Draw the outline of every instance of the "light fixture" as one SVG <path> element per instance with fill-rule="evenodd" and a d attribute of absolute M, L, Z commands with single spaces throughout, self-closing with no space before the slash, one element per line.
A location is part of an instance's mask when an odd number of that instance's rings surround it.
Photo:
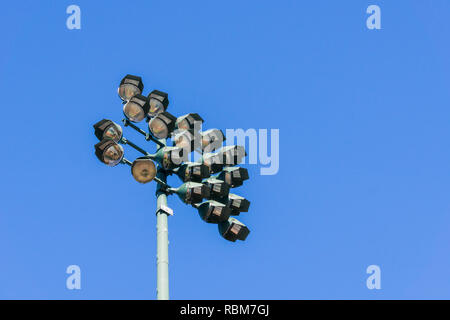
<path fill-rule="evenodd" d="M 134 122 L 139 122 L 145 119 L 149 109 L 149 106 L 148 101 L 146 97 L 140 94 L 138 94 L 134 96 L 124 105 L 123 110 L 124 115 L 131 121 Z"/>
<path fill-rule="evenodd" d="M 183 184 L 178 188 L 169 188 L 168 191 L 177 194 L 182 201 L 188 204 L 193 204 L 201 202 L 204 198 L 208 198 L 209 194 L 209 188 L 203 184 L 194 182 L 187 182 Z"/>
<path fill-rule="evenodd" d="M 201 137 L 201 147 L 203 152 L 211 152 L 216 150 L 220 148 L 225 140 L 226 140 L 224 135 L 222 131 L 218 129 L 210 129 L 200 133 Z"/>
<path fill-rule="evenodd" d="M 246 155 L 244 148 L 239 146 L 222 146 L 225 139 L 224 133 L 218 129 L 201 130 L 203 119 L 196 113 L 189 113 L 177 118 L 167 111 L 169 103 L 168 94 L 155 89 L 147 96 L 142 95 L 144 86 L 140 77 L 127 74 L 120 82 L 118 93 L 123 103 L 123 112 L 126 118 L 122 120 L 124 126 L 134 130 L 157 146 L 156 153 L 150 153 L 125 137 L 121 126 L 105 118 L 94 125 L 95 133 L 100 142 L 95 145 L 95 154 L 101 162 L 113 167 L 121 163 L 131 167 L 132 177 L 141 184 L 156 181 L 157 263 L 157 300 L 165 300 L 169 299 L 168 274 L 168 216 L 174 215 L 167 203 L 168 196 L 176 193 L 184 203 L 189 204 L 196 208 L 200 216 L 205 222 L 217 224 L 221 236 L 230 241 L 245 240 L 250 231 L 245 225 L 232 217 L 248 210 L 251 202 L 240 196 L 229 193 L 231 187 L 241 186 L 248 177 L 248 170 L 233 166 L 241 162 Z M 123 145 L 127 145 L 143 155 L 132 162 L 124 157 Z M 184 183 L 177 188 L 172 188 L 167 182 L 168 175 L 177 174 Z M 187 162 L 191 151 L 196 151 L 202 154 L 198 162 Z M 144 130 L 134 123 L 146 120 L 149 130 Z M 143 204 L 148 210 L 148 202 Z M 174 147 L 168 146 L 171 140 Z M 115 185 L 110 187 L 117 189 Z"/>
<path fill-rule="evenodd" d="M 196 205 L 195 205 L 202 220 L 203 220 L 209 223 L 218 223 L 222 222 L 227 221 L 230 216 L 231 211 L 232 210 L 225 205 L 219 202 L 213 200 L 209 200 Z"/>
<path fill-rule="evenodd" d="M 243 181 L 248 180 L 249 178 L 248 171 L 246 168 L 238 167 L 225 167 L 216 177 L 217 179 L 225 181 L 225 182 L 233 188 L 243 185 Z"/>
<path fill-rule="evenodd" d="M 177 118 L 176 123 L 177 128 L 183 130 L 189 130 L 189 129 L 197 131 L 201 129 L 201 124 L 205 121 L 196 113 L 190 113 L 185 115 L 184 115 Z"/>
<path fill-rule="evenodd" d="M 223 166 L 223 161 L 220 155 L 216 153 L 204 153 L 201 159 L 201 163 L 205 164 L 209 169 L 211 173 L 215 173 L 219 172 L 223 169 L 224 165 Z"/>
<path fill-rule="evenodd" d="M 102 162 L 111 167 L 115 166 L 121 162 L 123 158 L 124 151 L 121 145 L 112 140 L 103 140 L 95 145 L 95 153 L 98 159 Z"/>
<path fill-rule="evenodd" d="M 128 101 L 129 100 L 134 96 L 138 94 L 141 94 L 143 90 L 143 83 L 141 77 L 132 75 L 126 75 L 121 81 L 118 90 L 119 97 L 124 101 Z"/>
<path fill-rule="evenodd" d="M 164 92 L 158 90 L 154 90 L 148 95 L 149 109 L 147 112 L 150 117 L 153 117 L 161 113 L 166 111 L 167 108 L 169 103 L 168 94 Z"/>
<path fill-rule="evenodd" d="M 168 138 L 170 134 L 171 134 L 175 127 L 175 125 L 176 117 L 167 112 L 164 112 L 159 114 L 155 117 L 150 120 L 149 124 L 149 128 L 151 132 L 156 138 L 163 139 Z"/>
<path fill-rule="evenodd" d="M 250 232 L 250 231 L 247 226 L 238 220 L 234 218 L 230 217 L 227 221 L 222 222 L 218 224 L 218 228 L 219 232 L 222 236 L 224 238 L 227 240 L 234 242 L 238 240 L 244 241 L 247 237 Z"/>
<path fill-rule="evenodd" d="M 173 169 L 182 165 L 183 161 L 187 160 L 186 159 L 186 156 L 183 149 L 178 147 L 163 147 L 158 150 L 154 156 L 155 160 L 157 160 L 162 166 L 165 170 L 169 170 Z"/>
<path fill-rule="evenodd" d="M 176 173 L 180 178 L 183 182 L 191 181 L 200 183 L 205 178 L 206 178 L 210 177 L 209 168 L 205 165 L 201 163 L 190 162 L 186 162 L 188 163 L 185 163 L 177 169 L 176 168 Z"/>
<path fill-rule="evenodd" d="M 112 121 L 107 119 L 103 119 L 95 124 L 94 123 L 95 135 L 99 140 L 111 140 L 115 142 L 119 142 L 122 138 L 123 132 L 121 126 L 120 126 Z"/>
<path fill-rule="evenodd" d="M 155 165 L 153 161 L 147 157 L 140 157 L 135 160 L 132 164 L 131 169 L 132 174 L 135 180 L 139 182 L 144 184 L 150 182 L 155 178 L 156 174 L 156 169 Z"/>
<path fill-rule="evenodd" d="M 96 157 L 103 163 L 109 166 L 115 166 L 120 163 L 130 167 L 133 178 L 140 183 L 145 184 L 155 180 L 156 190 L 157 256 L 157 300 L 169 300 L 168 271 L 168 216 L 173 215 L 173 210 L 167 205 L 167 198 L 176 193 L 183 202 L 196 208 L 202 220 L 216 224 L 222 237 L 230 241 L 245 240 L 250 232 L 246 225 L 231 217 L 249 210 L 250 203 L 246 198 L 230 193 L 230 188 L 240 186 L 249 178 L 247 169 L 234 166 L 243 161 L 246 153 L 242 146 L 224 146 L 225 136 L 223 131 L 216 129 L 202 130 L 203 119 L 196 113 L 185 114 L 177 118 L 167 111 L 169 104 L 168 94 L 158 90 L 154 90 L 144 97 L 143 92 L 144 87 L 141 77 L 127 74 L 121 81 L 117 91 L 122 102 L 122 109 L 125 117 L 122 121 L 124 126 L 132 129 L 144 137 L 145 141 L 154 143 L 157 151 L 150 154 L 146 148 L 128 140 L 121 126 L 108 119 L 103 119 L 94 125 L 95 135 L 100 141 L 95 146 Z M 143 154 L 134 160 L 125 158 L 123 144 Z M 177 188 L 172 188 L 168 183 L 168 175 L 176 174 L 184 182 Z M 198 162 L 188 162 L 191 150 L 202 154 Z M 135 123 L 146 120 L 149 130 L 144 130 Z M 144 206 L 148 208 L 148 202 L 144 202 Z M 116 185 L 110 188 L 118 189 Z M 167 146 L 173 143 L 172 147 Z"/>
<path fill-rule="evenodd" d="M 180 147 L 184 149 L 186 153 L 189 153 L 199 148 L 199 140 L 195 138 L 195 133 L 191 130 L 177 130 L 173 133 L 172 138 L 174 146 Z"/>
<path fill-rule="evenodd" d="M 208 199 L 217 200 L 221 201 L 220 200 L 227 197 L 229 193 L 230 186 L 228 184 L 221 180 L 216 179 L 213 177 L 210 178 L 206 179 L 202 182 L 210 189 L 210 195 Z"/>
<path fill-rule="evenodd" d="M 241 211 L 242 212 L 248 212 L 250 204 L 250 201 L 249 201 L 243 197 L 239 196 L 235 194 L 229 193 L 228 198 L 227 205 L 231 210 L 231 214 L 234 215 L 239 215 Z"/>
<path fill-rule="evenodd" d="M 226 166 L 233 166 L 238 164 L 242 162 L 242 161 L 245 157 L 247 155 L 244 147 L 242 146 L 233 145 L 231 146 L 226 146 L 222 148 L 217 152 L 220 156 L 225 167 Z"/>

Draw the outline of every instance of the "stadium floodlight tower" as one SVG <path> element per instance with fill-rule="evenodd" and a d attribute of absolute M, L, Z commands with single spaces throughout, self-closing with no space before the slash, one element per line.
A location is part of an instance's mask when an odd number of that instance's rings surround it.
<path fill-rule="evenodd" d="M 208 223 L 217 224 L 220 235 L 228 241 L 245 240 L 250 231 L 245 224 L 232 217 L 248 211 L 250 203 L 247 199 L 230 192 L 230 188 L 240 187 L 249 177 L 247 169 L 235 166 L 246 156 L 245 149 L 241 146 L 223 146 L 224 136 L 222 131 L 214 129 L 201 132 L 201 127 L 204 120 L 196 113 L 190 113 L 177 117 L 166 111 L 169 104 L 168 94 L 158 90 L 151 91 L 147 96 L 143 95 L 144 86 L 141 77 L 133 75 L 126 75 L 119 84 L 118 93 L 123 105 L 122 109 L 125 117 L 122 122 L 125 127 L 129 127 L 143 135 L 146 141 L 153 141 L 157 150 L 151 154 L 125 137 L 121 125 L 105 118 L 94 124 L 95 134 L 99 141 L 95 146 L 95 154 L 101 162 L 111 167 L 123 164 L 130 166 L 133 178 L 138 182 L 144 184 L 156 180 L 157 258 L 157 300 L 169 300 L 168 216 L 174 213 L 167 205 L 167 195 L 176 194 L 185 203 L 197 209 L 201 219 Z M 125 158 L 125 152 L 122 145 L 128 145 L 143 155 L 131 162 Z M 167 177 L 175 174 L 183 183 L 175 189 L 167 184 Z M 189 161 L 189 156 L 194 150 L 202 155 L 197 162 Z M 141 122 L 146 122 L 145 130 L 137 126 Z M 172 146 L 167 142 L 170 138 Z"/>

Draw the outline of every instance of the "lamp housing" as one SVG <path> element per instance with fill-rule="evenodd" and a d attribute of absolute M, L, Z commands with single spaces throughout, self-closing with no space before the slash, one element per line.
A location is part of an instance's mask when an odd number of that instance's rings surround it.
<path fill-rule="evenodd" d="M 211 177 L 210 176 L 209 168 L 205 165 L 201 163 L 191 162 L 187 162 L 183 164 L 177 169 L 176 173 L 183 182 L 191 181 L 200 183 L 203 179 Z"/>
<path fill-rule="evenodd" d="M 242 185 L 244 181 L 249 179 L 249 176 L 248 171 L 246 168 L 238 167 L 225 167 L 216 177 L 216 178 L 225 182 L 232 188 L 238 187 Z"/>
<path fill-rule="evenodd" d="M 168 94 L 164 92 L 158 90 L 154 90 L 147 96 L 149 105 L 148 116 L 153 117 L 161 113 L 165 112 L 169 104 Z"/>
<path fill-rule="evenodd" d="M 203 184 L 194 182 L 187 182 L 183 184 L 178 188 L 174 189 L 170 189 L 170 191 L 175 192 L 184 203 L 191 204 L 200 203 L 205 198 L 209 198 L 209 188 Z"/>
<path fill-rule="evenodd" d="M 168 138 L 173 131 L 175 127 L 175 125 L 176 117 L 171 114 L 168 112 L 164 112 L 159 114 L 153 118 L 149 121 L 149 128 L 153 136 L 160 139 L 164 139 Z"/>
<path fill-rule="evenodd" d="M 203 180 L 203 182 L 210 190 L 210 194 L 208 199 L 216 200 L 220 200 L 228 197 L 230 187 L 228 184 L 221 180 L 219 180 L 213 177 Z"/>
<path fill-rule="evenodd" d="M 219 232 L 223 238 L 229 241 L 234 242 L 238 240 L 244 241 L 247 237 L 250 232 L 250 231 L 247 226 L 238 220 L 234 218 L 230 217 L 227 221 L 222 222 L 218 224 L 218 228 Z"/>
<path fill-rule="evenodd" d="M 234 145 L 230 145 L 232 146 L 226 146 L 220 149 L 218 152 L 225 167 L 226 166 L 233 166 L 238 164 L 241 163 L 247 154 L 244 147 L 242 146 Z"/>
<path fill-rule="evenodd" d="M 134 96 L 124 105 L 123 109 L 123 113 L 127 119 L 133 122 L 139 122 L 145 119 L 149 109 L 149 105 L 148 101 L 146 97 L 140 94 L 138 94 Z"/>
<path fill-rule="evenodd" d="M 212 200 L 208 200 L 197 205 L 198 212 L 202 220 L 209 223 L 214 223 L 216 224 L 222 222 L 227 221 L 230 216 L 231 211 L 232 210 L 225 205 L 219 202 Z"/>
<path fill-rule="evenodd" d="M 112 167 L 118 165 L 122 160 L 124 155 L 124 151 L 121 145 L 116 142 L 112 140 L 103 140 L 95 145 L 95 153 L 98 159 L 105 164 Z"/>
<path fill-rule="evenodd" d="M 196 139 L 196 135 L 194 131 L 192 130 L 175 130 L 172 136 L 173 144 L 175 146 L 183 148 L 187 154 L 199 148 L 199 144 L 200 144 L 198 139 Z"/>
<path fill-rule="evenodd" d="M 221 130 L 217 129 L 210 129 L 200 133 L 201 137 L 201 147 L 203 152 L 212 152 L 218 149 L 222 146 L 224 141 L 226 140 L 225 136 Z"/>
<path fill-rule="evenodd" d="M 182 165 L 183 161 L 187 160 L 186 159 L 186 156 L 183 149 L 178 147 L 163 147 L 158 150 L 155 155 L 155 160 L 162 165 L 163 168 L 167 170 L 171 170 Z"/>
<path fill-rule="evenodd" d="M 93 126 L 95 130 L 95 135 L 100 141 L 103 140 L 111 140 L 115 142 L 119 142 L 122 139 L 123 133 L 121 126 L 108 119 L 103 119 L 101 120 L 95 124 Z"/>
<path fill-rule="evenodd" d="M 204 120 L 196 113 L 191 113 L 184 115 L 177 118 L 176 123 L 176 127 L 181 130 L 190 130 L 199 131 Z"/>
<path fill-rule="evenodd" d="M 228 196 L 228 200 L 226 201 L 227 205 L 231 210 L 231 214 L 234 215 L 238 215 L 242 212 L 248 212 L 250 204 L 250 201 L 249 201 L 243 197 L 239 196 L 235 194 L 229 193 Z"/>
<path fill-rule="evenodd" d="M 118 90 L 118 94 L 120 98 L 124 101 L 128 101 L 129 100 L 134 96 L 138 94 L 141 94 L 143 90 L 143 83 L 141 77 L 132 75 L 126 75 L 121 81 Z"/>
<path fill-rule="evenodd" d="M 133 161 L 133 162 L 131 166 L 131 171 L 134 178 L 137 182 L 142 183 L 144 184 L 152 181 L 155 177 L 157 172 L 156 167 L 154 163 L 150 158 L 146 157 L 140 157 Z"/>
<path fill-rule="evenodd" d="M 216 173 L 220 172 L 223 168 L 224 167 L 222 159 L 219 153 L 205 153 L 202 155 L 201 162 L 204 164 L 209 168 L 211 174 L 212 173 Z"/>

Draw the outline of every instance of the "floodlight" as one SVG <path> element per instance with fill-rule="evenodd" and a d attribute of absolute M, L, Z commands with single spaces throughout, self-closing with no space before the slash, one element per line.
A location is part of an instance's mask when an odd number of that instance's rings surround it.
<path fill-rule="evenodd" d="M 197 113 L 190 113 L 185 115 L 184 115 L 177 118 L 176 123 L 177 128 L 183 130 L 188 130 L 190 129 L 198 131 L 200 129 L 201 125 L 204 121 Z"/>
<path fill-rule="evenodd" d="M 225 205 L 219 202 L 213 200 L 209 200 L 194 206 L 198 207 L 197 208 L 201 219 L 209 223 L 218 223 L 222 222 L 227 221 L 230 216 L 231 209 Z"/>
<path fill-rule="evenodd" d="M 176 173 L 180 178 L 183 182 L 191 181 L 196 182 L 202 182 L 203 178 L 207 178 L 210 176 L 209 169 L 206 165 L 199 163 L 192 162 L 188 162 L 181 165 L 177 170 L 176 168 Z"/>
<path fill-rule="evenodd" d="M 223 168 L 224 167 L 222 158 L 219 154 L 215 153 L 204 153 L 201 159 L 201 162 L 206 165 L 209 169 L 211 173 L 215 173 L 220 172 Z"/>
<path fill-rule="evenodd" d="M 157 116 L 150 120 L 149 124 L 149 128 L 154 137 L 158 137 L 156 138 L 163 139 L 168 138 L 172 131 L 174 130 L 175 126 L 176 117 L 167 112 L 164 112 L 157 115 Z"/>
<path fill-rule="evenodd" d="M 180 147 L 184 149 L 186 153 L 189 153 L 197 149 L 199 145 L 199 141 L 197 139 L 196 141 L 195 133 L 191 130 L 176 130 L 173 135 L 172 138 L 174 146 Z"/>
<path fill-rule="evenodd" d="M 224 135 L 222 131 L 218 129 L 211 129 L 200 133 L 201 135 L 201 147 L 204 152 L 211 152 L 216 150 L 220 148 L 225 140 L 226 140 Z"/>
<path fill-rule="evenodd" d="M 208 199 L 217 200 L 223 199 L 223 198 L 228 196 L 230 187 L 228 184 L 221 180 L 216 179 L 213 177 L 206 179 L 202 182 L 210 189 L 210 195 Z"/>
<path fill-rule="evenodd" d="M 123 102 L 123 125 L 132 129 L 157 146 L 156 152 L 150 153 L 125 137 L 122 127 L 110 120 L 104 119 L 94 124 L 95 135 L 100 141 L 95 146 L 96 157 L 103 163 L 109 166 L 115 166 L 120 163 L 130 166 L 133 178 L 140 183 L 145 184 L 155 180 L 156 187 L 157 257 L 157 300 L 169 299 L 168 276 L 168 230 L 167 215 L 173 215 L 173 210 L 168 206 L 167 197 L 176 193 L 181 200 L 197 209 L 201 219 L 208 223 L 218 224 L 218 229 L 222 237 L 230 241 L 245 240 L 250 232 L 246 225 L 232 217 L 249 210 L 250 202 L 241 196 L 229 193 L 231 188 L 241 186 L 249 177 L 247 169 L 234 166 L 243 161 L 247 154 L 243 146 L 224 146 L 225 136 L 223 131 L 216 129 L 202 130 L 203 119 L 198 113 L 188 113 L 177 118 L 167 111 L 169 103 L 168 94 L 158 90 L 154 90 L 144 97 L 143 92 L 144 85 L 140 76 L 126 75 L 120 82 L 118 93 Z M 123 145 L 127 145 L 143 155 L 134 160 L 125 158 Z M 176 174 L 183 182 L 178 188 L 172 188 L 168 183 L 168 175 Z M 202 154 L 198 162 L 188 162 L 191 150 Z M 135 123 L 146 120 L 149 130 L 144 130 Z M 144 200 L 144 206 L 149 205 Z"/>
<path fill-rule="evenodd" d="M 144 184 L 150 182 L 155 178 L 156 174 L 156 169 L 155 165 L 153 161 L 147 157 L 140 157 L 135 160 L 132 164 L 131 169 L 132 174 L 135 180 L 139 182 Z"/>
<path fill-rule="evenodd" d="M 146 97 L 140 94 L 138 94 L 134 96 L 124 105 L 123 110 L 124 115 L 131 121 L 134 122 L 139 122 L 145 119 L 147 112 L 148 114 L 149 106 L 148 101 Z"/>
<path fill-rule="evenodd" d="M 95 145 L 95 153 L 98 159 L 102 162 L 112 167 L 118 165 L 122 160 L 124 155 L 124 151 L 121 145 L 120 145 L 114 141 L 110 140 L 103 140 Z"/>
<path fill-rule="evenodd" d="M 191 182 L 186 182 L 178 188 L 170 188 L 169 191 L 177 194 L 182 201 L 188 204 L 193 204 L 201 202 L 203 198 L 208 198 L 209 194 L 209 188 L 201 183 Z"/>
<path fill-rule="evenodd" d="M 154 158 L 161 164 L 164 169 L 169 170 L 173 169 L 180 166 L 186 159 L 186 157 L 182 148 L 176 147 L 164 147 L 159 149 L 156 153 Z"/>
<path fill-rule="evenodd" d="M 164 92 L 156 90 L 153 90 L 148 96 L 149 107 L 148 114 L 151 118 L 161 113 L 166 111 L 167 108 L 169 103 L 168 94 Z"/>
<path fill-rule="evenodd" d="M 234 242 L 237 240 L 245 240 L 250 232 L 250 231 L 247 226 L 238 220 L 234 218 L 230 217 L 227 221 L 219 223 L 218 226 L 219 233 L 227 240 Z"/>
<path fill-rule="evenodd" d="M 216 178 L 224 181 L 233 188 L 236 187 L 243 185 L 243 181 L 248 180 L 249 178 L 248 171 L 246 168 L 238 167 L 225 167 L 217 176 Z"/>
<path fill-rule="evenodd" d="M 141 94 L 143 89 L 143 83 L 141 77 L 136 76 L 132 75 L 126 75 L 121 81 L 118 90 L 119 97 L 124 101 L 128 101 L 129 100 L 134 96 L 138 94 Z"/>
<path fill-rule="evenodd" d="M 249 201 L 243 197 L 239 196 L 235 194 L 229 193 L 227 202 L 227 206 L 232 210 L 231 213 L 233 215 L 239 215 L 241 211 L 242 212 L 248 212 L 250 204 L 250 201 Z"/>
<path fill-rule="evenodd" d="M 238 164 L 241 163 L 245 156 L 247 155 L 244 147 L 242 146 L 233 145 L 231 146 L 226 146 L 222 148 L 217 153 L 221 156 L 224 166 L 233 166 Z"/>
<path fill-rule="evenodd" d="M 98 139 L 101 140 L 105 139 L 106 140 L 111 140 L 115 142 L 119 142 L 122 138 L 122 136 L 123 132 L 121 127 L 117 124 L 112 121 L 107 119 L 104 119 L 94 124 L 95 134 Z"/>

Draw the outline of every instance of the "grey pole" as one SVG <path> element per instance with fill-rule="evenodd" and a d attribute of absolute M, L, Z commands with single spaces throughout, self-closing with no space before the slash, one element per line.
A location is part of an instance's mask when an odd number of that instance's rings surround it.
<path fill-rule="evenodd" d="M 169 242 L 168 237 L 168 214 L 163 210 L 161 210 L 161 206 L 167 206 L 167 197 L 162 188 L 163 186 L 158 182 L 156 194 L 157 198 L 157 211 L 156 215 L 157 221 L 157 300 L 169 300 L 169 263 L 168 246 Z M 157 173 L 157 177 L 163 181 L 164 183 L 167 182 L 167 175 L 159 166 Z"/>

